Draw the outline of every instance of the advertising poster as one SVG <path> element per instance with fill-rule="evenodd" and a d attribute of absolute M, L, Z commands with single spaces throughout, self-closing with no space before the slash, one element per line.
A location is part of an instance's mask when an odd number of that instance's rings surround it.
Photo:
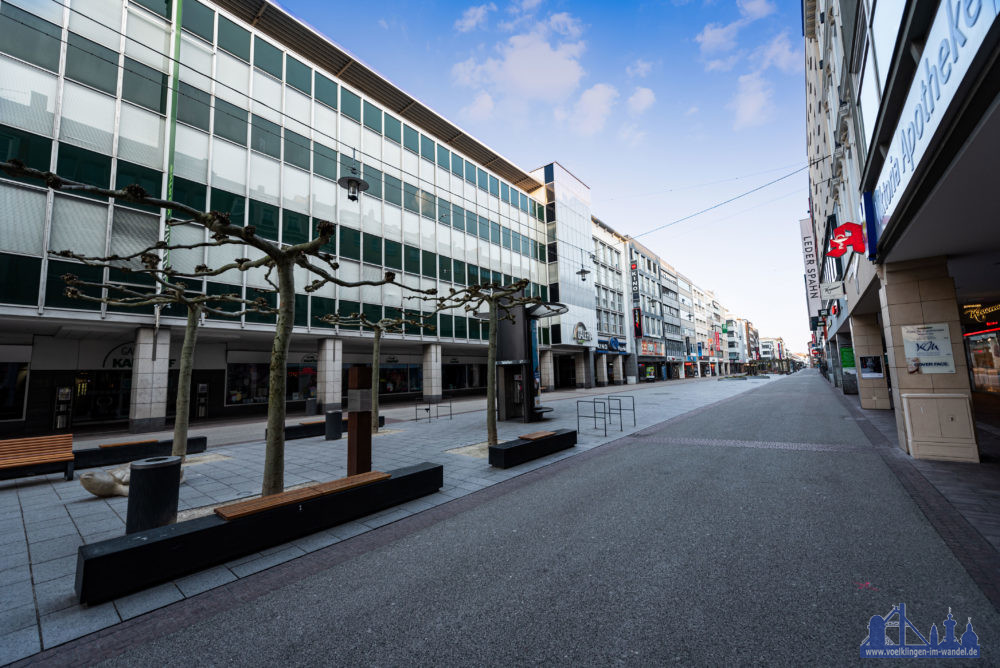
<path fill-rule="evenodd" d="M 862 378 L 874 379 L 875 378 L 883 378 L 883 369 L 881 356 L 862 356 L 859 358 L 860 364 L 860 374 Z"/>
<path fill-rule="evenodd" d="M 904 347 L 904 352 L 908 373 L 913 374 L 918 373 L 923 374 L 956 373 L 948 323 L 937 324 L 911 325 L 901 327 Z"/>

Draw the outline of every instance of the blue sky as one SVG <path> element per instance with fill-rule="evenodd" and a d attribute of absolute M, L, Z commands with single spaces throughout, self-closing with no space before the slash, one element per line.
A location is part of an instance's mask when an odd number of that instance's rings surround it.
<path fill-rule="evenodd" d="M 558 0 L 526 0 L 461 3 L 384 0 L 378 3 L 359 3 L 351 16 L 344 13 L 345 4 L 310 0 L 283 0 L 283 6 L 396 84 L 527 170 L 557 160 L 591 187 L 593 214 L 624 234 L 636 235 L 731 197 L 805 165 L 805 110 L 800 7 L 787 0 L 620 2 L 562 2 Z M 808 214 L 807 175 L 804 171 L 761 192 L 639 239 L 703 287 L 714 290 L 728 308 L 753 320 L 763 335 L 784 336 L 792 350 L 804 350 L 808 334 L 797 221 Z"/>

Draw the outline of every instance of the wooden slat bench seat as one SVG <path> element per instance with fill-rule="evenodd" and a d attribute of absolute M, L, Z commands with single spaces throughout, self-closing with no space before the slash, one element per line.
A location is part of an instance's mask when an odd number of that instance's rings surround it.
<path fill-rule="evenodd" d="M 322 420 L 304 421 L 303 421 L 298 424 L 305 426 L 323 424 L 325 424 L 325 419 L 320 419 Z"/>
<path fill-rule="evenodd" d="M 519 436 L 520 439 L 525 440 L 532 441 L 541 439 L 546 437 L 555 435 L 555 432 L 551 431 L 537 431 L 539 432 L 534 432 L 524 435 Z"/>
<path fill-rule="evenodd" d="M 72 448 L 72 433 L 45 436 L 0 440 L 0 477 L 5 478 L 33 475 L 65 469 L 66 480 L 73 480 L 74 456 Z"/>
<path fill-rule="evenodd" d="M 146 440 L 129 442 L 115 443 L 107 443 L 98 445 L 101 448 L 109 448 L 125 446 L 132 445 L 139 445 L 156 444 L 160 441 L 153 439 L 155 440 Z"/>
<path fill-rule="evenodd" d="M 376 471 L 372 471 L 327 482 L 291 490 L 276 494 L 235 503 L 215 508 L 215 513 L 224 520 L 231 520 L 247 516 L 261 511 L 301 502 L 321 496 L 369 484 L 390 478 L 390 474 Z"/>

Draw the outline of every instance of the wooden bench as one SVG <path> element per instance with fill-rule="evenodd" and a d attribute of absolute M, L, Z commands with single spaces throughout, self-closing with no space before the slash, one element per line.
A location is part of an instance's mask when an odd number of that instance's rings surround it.
<path fill-rule="evenodd" d="M 156 444 L 160 441 L 154 439 L 152 440 L 148 440 L 128 442 L 116 443 L 107 443 L 98 445 L 101 448 L 110 448 L 134 445 L 143 445 Z"/>
<path fill-rule="evenodd" d="M 539 431 L 517 437 L 524 440 L 532 441 L 541 439 L 546 437 L 555 435 L 555 432 L 551 431 Z"/>
<path fill-rule="evenodd" d="M 327 482 L 291 490 L 276 494 L 235 503 L 215 508 L 215 513 L 221 518 L 228 521 L 257 513 L 261 511 L 293 504 L 330 494 L 388 479 L 390 474 L 376 471 L 372 471 Z"/>
<path fill-rule="evenodd" d="M 325 426 L 325 419 L 320 419 L 322 420 L 303 421 L 298 424 L 305 426 L 324 424 Z"/>
<path fill-rule="evenodd" d="M 74 473 L 74 455 L 72 447 L 73 434 L 58 434 L 56 435 L 0 440 L 0 479 L 28 476 L 65 470 L 65 480 L 72 480 Z"/>

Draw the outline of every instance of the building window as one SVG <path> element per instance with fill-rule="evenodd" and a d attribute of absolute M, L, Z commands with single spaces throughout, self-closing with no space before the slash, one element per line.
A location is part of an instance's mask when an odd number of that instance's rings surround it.
<path fill-rule="evenodd" d="M 113 95 L 116 94 L 118 53 L 80 36 L 70 32 L 68 42 L 66 70 L 67 77 Z"/>
<path fill-rule="evenodd" d="M 358 95 L 346 89 L 341 89 L 341 112 L 345 115 L 360 123 L 362 119 L 361 114 L 361 100 Z"/>
<path fill-rule="evenodd" d="M 250 33 L 232 21 L 220 15 L 218 25 L 218 46 L 233 55 L 247 62 L 250 60 Z"/>
<path fill-rule="evenodd" d="M 337 109 L 338 84 L 317 72 L 315 76 L 315 96 L 316 100 L 333 109 Z"/>
<path fill-rule="evenodd" d="M 226 405 L 256 404 L 268 402 L 269 372 L 269 363 L 229 363 L 227 367 L 227 388 Z M 286 369 L 286 401 L 299 401 L 316 396 L 316 364 L 287 364 Z"/>
<path fill-rule="evenodd" d="M 279 158 L 281 153 L 281 130 L 278 125 L 261 117 L 256 115 L 252 115 L 251 142 L 251 149 L 255 150 L 275 158 Z"/>
<path fill-rule="evenodd" d="M 360 260 L 360 231 L 345 227 L 340 227 L 340 256 L 346 258 L 356 260 Z"/>
<path fill-rule="evenodd" d="M 16 57 L 54 72 L 58 71 L 60 52 L 61 31 L 60 27 L 15 7 L 8 2 L 4 2 L 0 7 L 0 33 L 4 36 L 0 43 L 0 50 Z M 70 32 L 71 40 L 77 37 Z"/>
<path fill-rule="evenodd" d="M 215 104 L 216 108 L 214 130 L 215 135 L 234 142 L 246 147 L 247 141 L 248 112 L 220 99 L 216 99 Z"/>

